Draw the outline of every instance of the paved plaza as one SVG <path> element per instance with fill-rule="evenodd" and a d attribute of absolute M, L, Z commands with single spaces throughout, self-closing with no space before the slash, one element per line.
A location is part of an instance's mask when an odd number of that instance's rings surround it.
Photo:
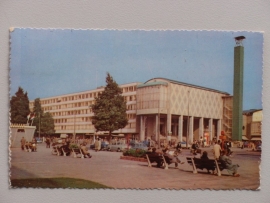
<path fill-rule="evenodd" d="M 45 147 L 45 144 L 38 144 L 38 152 L 27 152 L 23 151 L 19 148 L 11 148 L 11 179 L 30 178 L 39 178 L 66 177 L 83 179 L 97 182 L 113 188 L 139 188 L 144 189 L 157 188 L 180 189 L 257 189 L 260 184 L 259 173 L 260 157 L 260 152 L 253 152 L 243 149 L 233 148 L 233 152 L 232 162 L 241 165 L 238 171 L 241 176 L 237 177 L 229 176 L 226 170 L 222 170 L 222 176 L 208 174 L 206 170 L 202 171 L 198 169 L 198 174 L 193 174 L 191 166 L 186 162 L 186 156 L 192 156 L 188 150 L 184 150 L 179 157 L 181 161 L 185 161 L 184 164 L 179 165 L 178 169 L 174 169 L 174 164 L 170 165 L 168 170 L 154 167 L 148 167 L 146 162 L 133 161 L 120 159 L 122 153 L 118 152 L 111 152 L 103 151 L 97 152 L 90 150 L 92 157 L 91 159 L 85 159 L 52 155 L 51 149 Z M 209 158 L 212 158 L 211 148 L 204 148 L 203 150 L 208 151 Z"/>

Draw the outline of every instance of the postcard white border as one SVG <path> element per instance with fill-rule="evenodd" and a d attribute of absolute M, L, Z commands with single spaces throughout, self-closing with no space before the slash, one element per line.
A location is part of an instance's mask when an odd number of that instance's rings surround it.
<path fill-rule="evenodd" d="M 1 165 L 0 188 L 1 202 L 18 202 L 22 203 L 47 202 L 53 201 L 58 202 L 119 202 L 173 202 L 177 201 L 186 202 L 210 202 L 238 202 L 242 200 L 246 202 L 268 202 L 270 198 L 270 178 L 268 173 L 270 165 L 270 147 L 267 146 L 270 141 L 270 137 L 267 132 L 270 132 L 270 125 L 264 125 L 270 122 L 270 101 L 270 79 L 269 67 L 270 61 L 270 22 L 270 4 L 266 1 L 244 1 L 237 0 L 231 1 L 216 1 L 206 0 L 201 3 L 197 1 L 173 1 L 169 0 L 161 1 L 151 0 L 123 1 L 119 0 L 107 1 L 84 1 L 60 0 L 56 1 L 50 0 L 45 1 L 23 0 L 21 1 L 1 1 L 0 12 L 0 81 L 1 85 L 0 110 L 3 114 L 0 118 L 0 161 Z M 61 28 L 89 29 L 93 28 L 110 29 L 159 29 L 218 30 L 264 31 L 264 47 L 263 108 L 264 115 L 263 136 L 262 172 L 261 191 L 184 191 L 150 190 L 139 191 L 135 190 L 99 190 L 25 189 L 8 189 L 8 93 L 9 89 L 8 84 L 9 36 L 9 27 Z"/>

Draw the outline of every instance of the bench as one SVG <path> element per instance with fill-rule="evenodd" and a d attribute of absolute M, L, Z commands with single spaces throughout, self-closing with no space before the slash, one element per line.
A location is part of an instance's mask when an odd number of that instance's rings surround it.
<path fill-rule="evenodd" d="M 164 169 L 168 169 L 168 165 L 172 164 L 171 163 L 171 159 L 169 157 L 165 156 L 164 156 L 161 154 L 155 154 L 147 153 L 146 156 L 148 163 L 148 167 L 152 167 L 152 163 L 155 163 L 153 162 L 157 163 L 157 167 L 161 167 L 164 163 Z"/>
<path fill-rule="evenodd" d="M 59 146 L 56 146 L 52 147 L 52 154 L 55 155 L 60 156 L 61 153 L 60 150 Z"/>
<path fill-rule="evenodd" d="M 72 148 L 71 151 L 72 149 L 73 156 L 74 158 L 78 158 L 77 154 L 78 155 L 80 155 L 80 158 L 84 159 L 84 156 L 80 148 Z"/>
<path fill-rule="evenodd" d="M 62 148 L 61 147 L 63 154 L 63 156 L 67 156 L 68 152 L 69 153 L 71 154 L 71 150 L 70 149 Z"/>
<path fill-rule="evenodd" d="M 197 169 L 201 169 L 201 170 L 209 168 L 212 168 L 216 170 L 218 176 L 221 176 L 221 172 L 224 168 L 225 169 L 223 165 L 220 161 L 212 159 L 202 161 L 200 158 L 186 157 L 188 164 L 192 165 L 193 169 L 193 173 L 198 173 L 197 170 Z"/>

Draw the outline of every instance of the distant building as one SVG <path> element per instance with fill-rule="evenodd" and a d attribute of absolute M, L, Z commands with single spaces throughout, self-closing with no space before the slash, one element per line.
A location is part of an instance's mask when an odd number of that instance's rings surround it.
<path fill-rule="evenodd" d="M 214 138 L 218 138 L 223 130 L 228 139 L 232 139 L 232 115 L 233 97 L 227 93 L 217 90 L 185 83 L 164 78 L 154 78 L 142 83 L 130 83 L 119 86 L 122 90 L 127 106 L 128 125 L 124 128 L 113 132 L 114 136 L 124 136 L 129 138 L 141 140 L 150 139 L 157 141 L 166 142 L 184 141 L 193 142 L 193 140 L 199 140 L 202 136 L 208 144 Z M 91 119 L 93 115 L 90 105 L 94 104 L 96 95 L 104 90 L 104 86 L 96 89 L 87 91 L 45 98 L 40 99 L 42 107 L 45 112 L 50 112 L 54 118 L 56 135 L 65 134 L 87 137 L 95 135 L 106 137 L 108 132 L 96 132 Z M 30 108 L 32 111 L 34 101 L 30 101 Z M 257 125 L 253 122 L 252 126 Z M 246 133 L 245 136 L 249 137 Z"/>
<path fill-rule="evenodd" d="M 261 140 L 261 128 L 263 115 L 262 114 L 262 109 L 253 109 L 249 110 L 243 111 L 243 124 L 242 135 L 244 140 L 259 141 Z"/>

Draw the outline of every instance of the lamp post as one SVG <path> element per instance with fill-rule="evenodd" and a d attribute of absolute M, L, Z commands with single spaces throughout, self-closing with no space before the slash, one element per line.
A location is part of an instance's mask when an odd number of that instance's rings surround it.
<path fill-rule="evenodd" d="M 75 141 L 75 134 L 76 120 L 76 111 L 74 111 L 74 128 L 73 137 L 73 141 Z"/>
<path fill-rule="evenodd" d="M 40 111 L 39 114 L 39 140 L 40 138 L 40 130 L 41 122 L 40 115 Z"/>

